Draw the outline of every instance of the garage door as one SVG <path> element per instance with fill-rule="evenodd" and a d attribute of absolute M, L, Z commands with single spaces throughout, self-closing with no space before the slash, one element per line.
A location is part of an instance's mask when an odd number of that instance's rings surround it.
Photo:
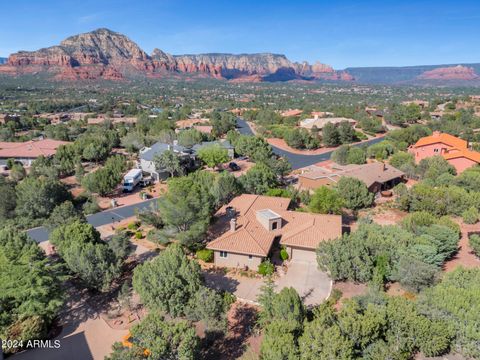
<path fill-rule="evenodd" d="M 306 250 L 302 249 L 292 248 L 292 261 L 304 261 L 315 262 L 316 260 L 316 254 L 314 250 Z"/>

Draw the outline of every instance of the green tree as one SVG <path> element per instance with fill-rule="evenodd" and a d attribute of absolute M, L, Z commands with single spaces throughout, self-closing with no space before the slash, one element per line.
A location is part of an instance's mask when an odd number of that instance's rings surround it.
<path fill-rule="evenodd" d="M 337 130 L 338 128 L 339 141 L 343 144 L 351 143 L 355 141 L 356 139 L 356 135 L 352 125 L 347 121 L 343 121 L 339 124 Z"/>
<path fill-rule="evenodd" d="M 349 177 L 342 177 L 337 184 L 337 190 L 343 200 L 343 205 L 349 209 L 356 210 L 366 207 L 368 207 L 372 205 L 374 198 L 374 194 L 370 192 L 364 182 L 355 178 Z"/>
<path fill-rule="evenodd" d="M 337 127 L 333 124 L 329 122 L 329 123 L 325 124 L 325 125 L 322 130 L 322 134 L 323 144 L 328 147 L 333 147 L 337 146 L 341 144 L 340 137 Z"/>
<path fill-rule="evenodd" d="M 140 360 L 145 358 L 145 350 L 149 353 L 148 358 L 157 359 L 168 359 L 193 360 L 197 358 L 197 353 L 199 349 L 199 340 L 196 335 L 194 327 L 185 321 L 177 320 L 165 320 L 162 316 L 155 312 L 150 312 L 142 322 L 132 327 L 131 334 L 132 348 L 125 347 L 120 343 L 116 343 L 113 347 L 113 353 L 105 359 L 114 360 L 121 360 L 125 359 Z"/>
<path fill-rule="evenodd" d="M 55 207 L 47 221 L 46 220 L 45 225 L 49 230 L 53 230 L 60 226 L 66 225 L 78 220 L 85 221 L 84 216 L 80 212 L 76 210 L 71 201 L 66 201 L 61 204 Z"/>
<path fill-rule="evenodd" d="M 203 237 L 207 229 L 210 219 L 213 207 L 214 199 L 210 192 L 211 188 L 207 190 L 201 187 L 197 181 L 195 181 L 193 176 L 187 177 L 173 178 L 168 181 L 168 192 L 158 200 L 158 204 L 161 217 L 165 225 L 165 232 L 172 237 L 174 236 L 186 246 L 193 248 L 197 248 Z"/>
<path fill-rule="evenodd" d="M 289 329 L 288 324 L 281 320 L 275 320 L 266 326 L 264 333 L 264 337 L 260 349 L 260 353 L 261 359 L 268 360 L 275 360 L 279 359 L 284 360 L 294 360 L 299 359 L 295 336 Z"/>
<path fill-rule="evenodd" d="M 202 147 L 198 152 L 198 156 L 209 168 L 214 168 L 223 163 L 227 162 L 229 159 L 228 152 L 225 148 L 220 145 L 216 144 L 217 145 L 213 145 Z"/>
<path fill-rule="evenodd" d="M 214 290 L 203 286 L 199 288 L 199 289 L 190 300 L 188 308 L 186 310 L 187 316 L 194 321 L 202 321 L 205 326 L 206 331 L 225 331 L 227 326 L 225 312 L 225 305 L 223 297 Z"/>
<path fill-rule="evenodd" d="M 195 129 L 187 129 L 189 130 L 184 130 L 178 133 L 178 144 L 187 148 L 191 148 L 196 144 L 200 144 L 202 141 L 203 137 L 201 132 Z"/>
<path fill-rule="evenodd" d="M 28 177 L 16 186 L 15 190 L 17 198 L 16 214 L 19 216 L 31 219 L 46 218 L 50 215 L 54 208 L 65 201 L 70 199 L 70 195 L 63 184 L 62 184 L 56 180 L 47 178 L 38 178 Z"/>
<path fill-rule="evenodd" d="M 450 164 L 441 156 L 435 156 L 422 159 L 418 165 L 417 170 L 418 175 L 423 179 L 429 179 L 435 181 L 440 175 L 448 173 L 452 175 L 456 175 L 456 171 L 454 167 Z"/>
<path fill-rule="evenodd" d="M 0 286 L 2 290 L 0 298 L 0 307 L 2 311 L 0 319 L 0 331 L 2 339 L 21 340 L 42 339 L 46 337 L 51 323 L 63 304 L 63 295 L 61 289 L 61 284 L 65 279 L 59 266 L 47 258 L 35 242 L 13 228 L 5 227 L 0 232 Z"/>
<path fill-rule="evenodd" d="M 194 261 L 188 259 L 178 244 L 171 245 L 156 258 L 135 268 L 133 279 L 133 287 L 140 296 L 143 303 L 152 310 L 158 309 L 176 317 L 185 315 L 188 306 L 199 290 L 201 286 L 201 276 L 199 264 Z"/>
<path fill-rule="evenodd" d="M 469 236 L 469 244 L 473 251 L 477 256 L 480 256 L 480 235 L 476 234 L 473 234 Z"/>
<path fill-rule="evenodd" d="M 474 224 L 478 222 L 479 218 L 479 213 L 478 209 L 472 206 L 464 211 L 463 210 L 462 216 L 464 223 L 469 224 Z"/>
<path fill-rule="evenodd" d="M 177 154 L 172 150 L 166 150 L 162 154 L 154 156 L 154 162 L 157 169 L 165 169 L 165 171 L 169 172 L 172 178 L 175 174 L 183 174 L 183 168 L 181 164 L 180 160 Z"/>
<path fill-rule="evenodd" d="M 102 242 L 98 231 L 89 224 L 78 221 L 59 227 L 53 231 L 50 237 L 51 243 L 56 246 L 59 254 L 63 259 L 69 269 L 79 277 L 86 286 L 90 288 L 104 291 L 109 289 L 112 281 L 119 276 L 121 263 L 115 256 L 106 243 Z"/>
<path fill-rule="evenodd" d="M 433 284 L 438 273 L 438 269 L 435 265 L 428 264 L 420 260 L 410 257 L 404 256 L 399 260 L 396 271 L 393 277 L 400 282 L 401 285 L 407 289 L 417 292 Z"/>
<path fill-rule="evenodd" d="M 57 150 L 53 158 L 54 163 L 62 175 L 68 175 L 72 173 L 75 169 L 76 164 L 79 162 L 79 157 L 73 144 L 67 145 L 61 145 Z"/>
<path fill-rule="evenodd" d="M 420 296 L 418 302 L 420 311 L 431 319 L 446 322 L 453 329 L 454 335 L 452 348 L 459 352 L 468 358 L 480 358 L 480 350 L 478 346 L 480 339 L 480 333 L 476 330 L 480 321 L 480 298 L 478 295 L 480 292 L 480 271 L 477 269 L 467 269 L 460 267 L 451 272 L 446 274 L 441 282 L 435 286 L 425 290 Z M 424 335 L 422 339 L 427 339 Z"/>
<path fill-rule="evenodd" d="M 3 220 L 9 219 L 14 217 L 14 213 L 16 205 L 16 195 L 15 188 L 14 184 L 10 182 L 2 176 L 0 176 L 0 192 L 2 195 L 2 201 L 0 201 L 0 221 Z"/>
<path fill-rule="evenodd" d="M 256 194 L 262 194 L 267 192 L 271 188 L 275 187 L 277 183 L 277 178 L 275 174 L 269 167 L 262 163 L 257 164 L 247 171 L 248 172 L 240 177 L 240 181 L 244 188 L 246 192 Z"/>
<path fill-rule="evenodd" d="M 365 164 L 366 162 L 366 153 L 363 147 L 351 147 L 349 150 L 346 160 L 348 164 Z"/>
<path fill-rule="evenodd" d="M 332 189 L 325 186 L 322 186 L 316 189 L 310 200 L 309 206 L 309 210 L 315 213 L 328 214 L 340 214 L 343 206 L 343 199 L 336 189 Z"/>

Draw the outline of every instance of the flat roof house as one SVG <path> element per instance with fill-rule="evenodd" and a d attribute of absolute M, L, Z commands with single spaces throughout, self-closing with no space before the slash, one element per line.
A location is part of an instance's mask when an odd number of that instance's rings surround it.
<path fill-rule="evenodd" d="M 21 162 L 26 166 L 30 166 L 32 162 L 40 156 L 49 157 L 55 155 L 56 151 L 59 146 L 69 144 L 69 142 L 49 139 L 42 139 L 40 140 L 32 140 L 24 142 L 0 142 L 0 163 L 5 164 L 7 159 L 13 158 L 17 161 Z"/>
<path fill-rule="evenodd" d="M 430 136 L 421 138 L 413 145 L 409 148 L 409 152 L 413 154 L 417 163 L 426 158 L 438 155 L 441 156 L 449 162 L 456 170 L 458 174 L 468 168 L 475 165 L 480 164 L 480 153 L 468 149 L 468 142 L 464 140 L 446 133 L 441 133 L 436 131 Z"/>
<path fill-rule="evenodd" d="M 315 118 L 308 118 L 300 121 L 299 126 L 303 128 L 311 130 L 315 125 L 317 129 L 322 130 L 324 126 L 328 123 L 331 123 L 337 126 L 339 124 L 343 122 L 347 122 L 353 125 L 355 125 L 357 120 L 342 117 L 328 118 L 321 118 L 317 116 L 313 117 Z"/>
<path fill-rule="evenodd" d="M 314 190 L 321 186 L 330 186 L 335 184 L 344 176 L 356 178 L 364 182 L 369 190 L 374 193 L 389 189 L 403 181 L 405 174 L 391 165 L 380 162 L 376 162 L 362 165 L 349 165 L 343 166 L 339 165 L 335 165 L 331 168 L 319 167 L 312 167 L 311 170 L 299 175 L 299 184 L 302 189 Z"/>
<path fill-rule="evenodd" d="M 214 251 L 214 261 L 216 266 L 227 267 L 247 268 L 256 270 L 262 261 L 270 256 L 274 244 L 286 246 L 290 258 L 295 260 L 316 261 L 315 250 L 320 242 L 334 239 L 342 235 L 342 220 L 340 215 L 325 215 L 288 211 L 291 199 L 248 194 L 243 194 L 233 199 L 229 204 L 222 207 L 215 215 L 216 219 L 211 231 L 215 239 L 208 243 L 207 248 Z"/>

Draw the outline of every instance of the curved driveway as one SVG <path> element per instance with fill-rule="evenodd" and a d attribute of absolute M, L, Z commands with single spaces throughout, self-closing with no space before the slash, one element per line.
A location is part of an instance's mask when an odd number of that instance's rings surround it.
<path fill-rule="evenodd" d="M 333 150 L 331 151 L 316 155 L 307 155 L 295 154 L 279 148 L 275 146 L 271 145 L 274 153 L 287 159 L 291 164 L 293 170 L 301 168 L 315 164 L 319 162 L 325 161 L 330 159 Z M 254 134 L 247 122 L 241 118 L 237 118 L 237 128 L 240 133 L 246 135 L 254 135 Z M 376 138 L 353 145 L 354 146 L 372 145 L 380 142 L 385 139 L 381 136 L 380 138 Z"/>

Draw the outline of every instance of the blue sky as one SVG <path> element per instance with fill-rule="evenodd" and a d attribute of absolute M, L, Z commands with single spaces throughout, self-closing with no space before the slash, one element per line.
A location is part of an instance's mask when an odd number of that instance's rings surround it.
<path fill-rule="evenodd" d="M 0 13 L 0 57 L 21 50 L 32 50 L 57 44 L 67 36 L 103 27 L 125 34 L 149 53 L 156 47 L 173 54 L 211 52 L 227 52 L 236 53 L 269 52 L 282 53 L 294 61 L 318 61 L 329 64 L 339 69 L 349 66 L 395 66 L 427 64 L 447 64 L 480 62 L 480 1 L 426 1 L 401 0 L 365 1 L 360 0 L 342 1 L 289 1 L 211 0 L 195 1 L 169 0 L 95 0 L 17 0 L 2 2 Z"/>

